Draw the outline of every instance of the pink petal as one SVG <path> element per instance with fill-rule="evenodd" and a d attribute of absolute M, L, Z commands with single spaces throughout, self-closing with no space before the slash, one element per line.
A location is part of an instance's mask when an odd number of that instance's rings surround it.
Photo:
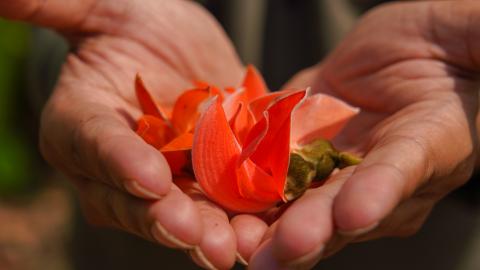
<path fill-rule="evenodd" d="M 292 144 L 303 144 L 317 138 L 330 139 L 340 132 L 340 131 L 348 121 L 359 112 L 359 110 L 336 98 L 322 94 L 316 94 L 306 98 L 304 102 L 297 107 L 293 113 L 292 120 L 292 133 L 291 140 Z"/>

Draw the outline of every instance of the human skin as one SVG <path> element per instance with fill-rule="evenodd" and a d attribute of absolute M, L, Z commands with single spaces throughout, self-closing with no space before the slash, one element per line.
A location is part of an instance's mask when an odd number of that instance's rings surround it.
<path fill-rule="evenodd" d="M 339 149 L 348 149 L 364 156 L 363 162 L 358 166 L 346 169 L 331 177 L 322 187 L 310 190 L 290 206 L 267 230 L 260 241 L 256 239 L 249 241 L 262 243 L 257 249 L 250 247 L 240 251 L 244 258 L 250 258 L 250 269 L 309 269 L 321 259 L 332 255 L 349 243 L 394 236 L 409 236 L 420 228 L 435 204 L 448 193 L 466 182 L 475 168 L 478 138 L 476 125 L 480 64 L 480 3 L 475 1 L 428 1 L 422 2 L 389 4 L 373 10 L 360 20 L 355 28 L 321 64 L 301 72 L 287 84 L 291 87 L 303 87 L 309 85 L 316 91 L 329 93 L 361 108 L 361 114 L 351 122 L 335 142 Z M 244 235 L 237 235 L 237 239 L 244 239 Z"/>
<path fill-rule="evenodd" d="M 400 4 L 383 7 L 367 15 L 339 47 L 320 65 L 298 75 L 288 85 L 297 87 L 310 86 L 315 90 L 335 95 L 362 109 L 362 113 L 344 131 L 335 143 L 339 149 L 354 151 L 365 156 L 364 162 L 356 168 L 345 169 L 331 178 L 324 186 L 310 191 L 290 206 L 270 227 L 260 217 L 238 214 L 229 224 L 227 213 L 204 198 L 192 182 L 176 179 L 174 185 L 167 164 L 159 152 L 144 143 L 133 132 L 134 122 L 141 114 L 133 92 L 134 74 L 139 71 L 157 98 L 165 104 L 170 104 L 178 93 L 190 85 L 191 80 L 200 79 L 222 86 L 239 84 L 242 68 L 228 40 L 213 19 L 196 5 L 185 1 L 72 0 L 67 4 L 59 0 L 0 0 L 0 15 L 55 28 L 70 40 L 75 50 L 69 54 L 56 89 L 43 113 L 40 143 L 45 158 L 70 178 L 76 186 L 86 216 L 94 224 L 119 228 L 171 247 L 189 250 L 196 262 L 203 267 L 230 268 L 237 252 L 254 269 L 309 268 L 321 258 L 331 255 L 350 242 L 367 240 L 380 237 L 409 235 L 419 228 L 435 203 L 446 194 L 466 181 L 474 168 L 476 141 L 475 118 L 477 111 L 477 74 L 480 55 L 471 49 L 480 46 L 479 23 L 480 5 L 467 0 L 460 5 L 451 2 Z"/>
<path fill-rule="evenodd" d="M 135 122 L 142 114 L 135 96 L 134 79 L 137 72 L 141 75 L 150 90 L 163 105 L 170 105 L 183 90 L 192 87 L 192 81 L 200 79 L 222 87 L 240 84 L 243 74 L 243 68 L 230 42 L 214 18 L 194 2 L 186 1 L 72 0 L 67 2 L 60 0 L 0 0 L 0 15 L 10 19 L 25 21 L 55 29 L 69 39 L 72 49 L 63 66 L 58 83 L 42 114 L 40 136 L 40 147 L 45 159 L 70 178 L 78 191 L 78 196 L 86 217 L 92 224 L 117 228 L 170 247 L 188 250 L 195 262 L 203 267 L 225 269 L 231 267 L 235 263 L 236 245 L 235 235 L 225 211 L 205 199 L 191 181 L 172 178 L 167 162 L 157 150 L 147 144 L 134 132 Z"/>

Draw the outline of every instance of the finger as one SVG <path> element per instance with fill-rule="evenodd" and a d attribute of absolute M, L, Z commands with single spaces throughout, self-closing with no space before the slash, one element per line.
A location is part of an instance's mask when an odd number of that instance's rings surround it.
<path fill-rule="evenodd" d="M 127 191 L 134 195 L 144 198 L 157 199 L 169 192 L 171 184 L 171 174 L 168 164 L 162 155 L 155 149 L 144 142 L 133 131 L 128 121 L 112 111 L 105 105 L 98 103 L 78 101 L 74 104 L 70 104 L 67 100 L 59 100 L 58 94 L 48 105 L 42 116 L 40 141 L 45 157 L 55 165 L 62 163 L 63 167 L 68 166 L 69 174 L 79 174 L 86 178 L 96 181 L 100 181 L 117 189 Z M 59 127 L 62 131 L 58 132 Z"/>
<path fill-rule="evenodd" d="M 145 239 L 156 242 L 172 248 L 193 249 L 193 247 L 199 244 L 202 236 L 202 222 L 198 210 L 190 198 L 177 189 L 172 189 L 165 197 L 158 201 L 148 201 L 134 197 L 103 184 L 92 181 L 88 181 L 79 192 L 85 213 L 90 222 L 96 225 L 114 227 L 139 236 Z"/>
<path fill-rule="evenodd" d="M 257 249 L 261 242 L 264 235 L 268 228 L 267 224 L 264 221 L 257 217 L 252 215 L 237 215 L 232 219 L 230 223 L 232 227 L 235 232 L 237 241 L 237 261 L 245 265 L 247 265 L 250 258 L 254 251 Z"/>
<path fill-rule="evenodd" d="M 400 139 L 401 140 L 382 145 L 380 149 L 370 153 L 352 176 L 352 180 L 347 181 L 337 197 L 334 207 L 334 218 L 339 230 L 347 234 L 361 234 L 372 229 L 377 226 L 380 220 L 393 210 L 402 199 L 412 193 L 415 188 L 420 184 L 421 179 L 430 177 L 432 173 L 428 161 L 427 154 L 423 148 L 416 145 L 415 141 Z M 407 160 L 400 158 L 403 156 L 408 158 Z M 359 192 L 365 193 L 362 195 L 357 193 Z M 391 153 L 396 153 L 393 157 Z M 355 203 L 359 204 L 354 206 Z"/>
<path fill-rule="evenodd" d="M 203 223 L 203 235 L 199 245 L 189 252 L 195 263 L 202 267 L 209 269 L 228 269 L 232 268 L 235 262 L 236 254 L 236 242 L 235 233 L 229 223 L 228 215 L 223 210 L 205 198 L 196 181 L 186 178 L 180 178 L 175 180 L 179 187 L 194 200 L 196 205 L 200 212 Z"/>
<path fill-rule="evenodd" d="M 277 226 L 272 235 L 271 240 L 266 240 L 258 250 L 253 255 L 249 265 L 250 269 L 274 269 L 282 267 L 287 269 L 294 268 L 307 269 L 315 264 L 322 257 L 322 253 L 325 246 L 334 233 L 334 225 L 331 218 L 332 212 L 333 199 L 347 178 L 352 172 L 354 168 L 347 168 L 337 174 L 323 186 L 315 189 L 311 189 L 290 206 L 277 222 Z"/>
<path fill-rule="evenodd" d="M 190 251 L 190 254 L 196 263 L 203 267 L 210 269 L 229 269 L 233 267 L 236 257 L 236 243 L 235 234 L 228 221 L 228 218 L 224 211 L 219 208 L 212 203 L 205 200 L 201 202 L 197 200 L 196 204 L 200 209 L 203 221 L 204 234 L 200 243 L 194 250 Z"/>
<path fill-rule="evenodd" d="M 427 198 L 423 197 L 413 197 L 403 202 L 386 218 L 375 228 L 371 231 L 366 232 L 365 234 L 357 235 L 356 234 L 350 235 L 335 233 L 326 246 L 321 258 L 328 258 L 341 250 L 350 243 L 354 243 L 368 241 L 380 238 L 389 237 L 406 237 L 415 234 L 421 227 L 430 213 L 436 201 L 430 198 Z"/>
<path fill-rule="evenodd" d="M 378 225 L 402 200 L 409 197 L 416 191 L 428 182 L 425 192 L 432 193 L 439 198 L 466 181 L 473 167 L 473 142 L 471 135 L 469 120 L 465 118 L 465 112 L 461 105 L 457 104 L 458 98 L 452 97 L 447 105 L 442 105 L 446 110 L 413 108 L 422 104 L 412 105 L 410 109 L 400 112 L 387 124 L 378 130 L 375 146 L 368 154 L 352 176 L 347 181 L 335 200 L 333 217 L 340 231 L 349 234 L 362 234 Z M 416 115 L 410 115 L 407 111 L 416 111 Z M 447 179 L 442 179 L 447 175 L 452 176 Z M 439 103 L 432 103 L 438 107 Z"/>
<path fill-rule="evenodd" d="M 10 19 L 26 21 L 49 27 L 58 28 L 69 28 L 80 25 L 85 19 L 96 3 L 94 0 L 72 0 L 67 2 L 59 0 L 17 0 L 13 1 L 9 0 L 0 0 L 0 15 Z"/>
<path fill-rule="evenodd" d="M 372 231 L 356 237 L 352 242 L 360 242 L 377 239 L 383 237 L 406 237 L 415 234 L 421 227 L 433 208 L 437 200 L 423 196 L 415 196 L 403 202 L 390 214 Z"/>

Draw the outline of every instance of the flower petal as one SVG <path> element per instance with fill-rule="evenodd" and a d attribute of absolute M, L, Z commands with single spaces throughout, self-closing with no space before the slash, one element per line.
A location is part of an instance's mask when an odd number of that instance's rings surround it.
<path fill-rule="evenodd" d="M 253 116 L 244 103 L 240 103 L 236 112 L 230 120 L 229 122 L 230 126 L 234 133 L 236 137 L 238 142 L 243 145 L 250 130 L 254 125 L 254 120 Z"/>
<path fill-rule="evenodd" d="M 192 83 L 194 84 L 196 88 L 201 89 L 210 88 L 210 92 L 212 97 L 216 95 L 218 95 L 222 98 L 219 99 L 223 99 L 224 93 L 224 91 L 223 91 L 219 88 L 206 82 L 199 80 L 197 80 Z M 225 92 L 230 93 L 231 87 L 226 89 L 225 88 Z"/>
<path fill-rule="evenodd" d="M 256 98 L 264 95 L 267 94 L 268 90 L 264 80 L 262 76 L 253 65 L 248 65 L 247 68 L 245 77 L 242 85 L 245 87 L 246 91 L 246 95 L 248 100 L 252 100 Z"/>
<path fill-rule="evenodd" d="M 282 90 L 284 91 L 279 91 L 270 93 L 266 95 L 259 97 L 253 100 L 249 103 L 249 109 L 257 122 L 258 121 L 263 117 L 263 112 L 267 110 L 267 108 L 273 104 L 276 100 L 283 96 L 289 95 L 290 94 L 294 92 L 295 91 L 289 90 Z"/>
<path fill-rule="evenodd" d="M 188 90 L 183 93 L 178 98 L 175 103 L 172 114 L 172 123 L 175 129 L 179 134 L 186 133 L 194 129 L 195 124 L 198 119 L 199 115 L 199 110 L 200 104 L 206 100 L 210 95 L 209 88 L 202 88 L 200 89 L 196 89 Z"/>
<path fill-rule="evenodd" d="M 194 86 L 197 88 L 207 88 L 211 85 L 210 84 L 204 81 L 200 80 L 196 80 L 194 81 L 193 82 Z"/>
<path fill-rule="evenodd" d="M 244 103 L 246 102 L 245 93 L 245 89 L 243 88 L 239 88 L 241 89 L 238 89 L 234 92 L 228 95 L 224 100 L 222 104 L 225 113 L 227 118 L 229 121 L 237 114 L 239 109 L 240 103 Z"/>
<path fill-rule="evenodd" d="M 185 133 L 176 137 L 165 145 L 160 150 L 167 160 L 173 175 L 177 176 L 179 175 L 183 175 L 191 171 L 191 162 L 189 153 L 191 149 L 193 142 L 193 133 Z"/>
<path fill-rule="evenodd" d="M 144 141 L 158 149 L 159 149 L 167 143 L 171 137 L 171 131 L 169 127 L 165 121 L 160 118 L 150 115 L 144 115 L 138 120 L 136 133 L 141 137 L 142 137 Z"/>
<path fill-rule="evenodd" d="M 269 122 L 268 111 L 264 111 L 264 117 L 259 120 L 249 131 L 244 142 L 241 154 L 238 160 L 238 167 L 244 162 L 251 157 L 251 156 L 256 150 L 267 134 L 269 127 Z"/>
<path fill-rule="evenodd" d="M 214 99 L 207 107 L 198 121 L 194 137 L 194 142 L 192 152 L 192 161 L 195 174 L 197 180 L 207 196 L 214 201 L 226 208 L 234 211 L 249 212 L 257 212 L 265 210 L 272 206 L 275 202 L 263 202 L 244 197 L 239 190 L 238 183 L 243 182 L 237 177 L 246 177 L 252 173 L 251 167 L 248 171 L 241 172 L 237 170 L 245 170 L 252 163 L 245 163 L 245 166 L 237 167 L 237 160 L 241 150 L 240 146 L 235 137 L 227 121 L 222 105 L 218 99 Z M 262 175 L 256 174 L 255 177 L 256 181 L 263 181 Z"/>
<path fill-rule="evenodd" d="M 270 207 L 274 205 L 283 198 L 278 194 L 276 186 L 276 179 L 262 170 L 262 169 L 249 159 L 247 159 L 240 167 L 237 171 L 237 182 L 240 194 L 245 198 L 251 199 L 259 202 L 263 202 Z"/>
<path fill-rule="evenodd" d="M 160 149 L 161 152 L 169 152 L 174 151 L 189 150 L 192 148 L 193 140 L 193 134 L 189 132 L 188 133 L 184 133 L 176 137 L 172 140 L 162 147 Z"/>
<path fill-rule="evenodd" d="M 293 113 L 292 131 L 292 135 L 291 139 L 292 145 L 308 143 L 310 140 L 321 138 L 326 139 L 330 139 L 340 132 L 349 119 L 358 114 L 359 109 L 351 106 L 340 100 L 330 96 L 322 94 L 315 94 L 315 95 L 308 97 L 302 104 L 297 107 Z"/>
<path fill-rule="evenodd" d="M 271 175 L 275 178 L 276 189 L 279 195 L 284 199 L 284 189 L 288 168 L 290 152 L 290 142 L 291 122 L 292 112 L 297 105 L 303 100 L 306 95 L 306 90 L 295 92 L 278 100 L 268 108 L 262 119 L 254 126 L 247 137 L 243 151 L 238 161 L 241 162 L 249 158 L 264 171 Z"/>
<path fill-rule="evenodd" d="M 189 157 L 189 151 L 169 151 L 165 152 L 162 152 L 168 163 L 173 176 L 176 176 L 187 175 L 191 174 L 191 161 Z"/>
<path fill-rule="evenodd" d="M 135 83 L 136 95 L 143 113 L 145 114 L 154 116 L 163 120 L 168 124 L 168 118 L 165 113 L 160 106 L 156 103 L 154 99 L 146 88 L 139 74 L 136 75 Z"/>

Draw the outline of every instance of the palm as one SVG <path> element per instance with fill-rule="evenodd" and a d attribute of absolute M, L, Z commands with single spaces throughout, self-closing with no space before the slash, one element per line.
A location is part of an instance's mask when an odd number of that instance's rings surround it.
<path fill-rule="evenodd" d="M 468 78 L 468 72 L 436 58 L 435 53 L 431 52 L 428 41 L 423 40 L 411 45 L 410 49 L 405 47 L 405 37 L 392 38 L 389 43 L 385 43 L 386 36 L 377 34 L 369 35 L 362 33 L 362 40 L 357 39 L 355 35 L 351 37 L 354 41 L 348 40 L 344 43 L 354 42 L 360 45 L 354 46 L 340 46 L 325 63 L 320 80 L 336 95 L 350 103 L 361 108 L 361 113 L 348 127 L 338 139 L 340 146 L 359 149 L 365 154 L 369 150 L 381 139 L 385 130 L 398 130 L 397 135 L 413 138 L 426 129 L 444 128 L 440 124 L 448 114 L 453 118 L 457 115 L 475 115 L 475 107 L 470 96 L 458 95 L 463 91 L 473 90 L 475 86 L 473 78 Z M 363 39 L 369 41 L 362 44 Z M 362 26 L 357 31 L 362 32 Z M 468 103 L 463 107 L 462 102 Z"/>
<path fill-rule="evenodd" d="M 221 87 L 238 84 L 242 76 L 242 67 L 228 39 L 212 17 L 194 3 L 187 1 L 116 1 L 104 0 L 97 2 L 92 11 L 79 25 L 79 29 L 63 31 L 76 45 L 76 51 L 69 54 L 57 87 L 44 113 L 42 129 L 42 142 L 43 152 L 50 161 L 71 177 L 79 188 L 81 200 L 87 217 L 94 223 L 118 227 L 151 240 L 157 240 L 171 247 L 191 249 L 191 254 L 197 259 L 204 256 L 217 268 L 228 268 L 233 264 L 235 257 L 235 237 L 225 212 L 206 200 L 198 191 L 191 181 L 175 180 L 170 192 L 157 202 L 140 201 L 118 191 L 130 191 L 122 181 L 134 179 L 141 183 L 141 177 L 150 177 L 150 186 L 159 190 L 166 185 L 161 183 L 170 173 L 153 163 L 164 161 L 159 152 L 154 152 L 133 133 L 134 126 L 141 113 L 135 94 L 134 85 L 135 74 L 139 73 L 157 100 L 165 106 L 170 106 L 181 91 L 192 86 L 193 80 L 204 80 Z M 64 147 L 67 155 L 73 156 L 74 167 L 59 156 L 52 145 L 68 140 L 70 147 Z M 184 243 L 178 244 L 154 233 L 156 222 L 161 224 L 165 230 Z M 134 189 L 133 194 L 142 198 L 151 199 L 150 193 L 141 193 Z M 67 127 L 67 132 L 59 134 L 56 130 Z M 156 165 L 158 170 L 152 172 Z M 191 197 L 186 199 L 184 193 Z"/>
<path fill-rule="evenodd" d="M 219 26 L 205 11 L 187 1 L 151 1 L 133 2 L 123 1 L 119 3 L 105 0 L 100 2 L 83 24 L 84 29 L 101 33 L 83 38 L 78 43 L 78 50 L 70 55 L 73 60 L 68 62 L 62 74 L 62 80 L 68 80 L 72 87 L 85 89 L 77 95 L 88 96 L 111 107 L 118 107 L 126 110 L 133 116 L 137 116 L 139 112 L 133 88 L 134 75 L 140 73 L 159 101 L 167 105 L 172 103 L 180 91 L 192 86 L 192 81 L 200 79 L 222 86 L 236 84 L 242 76 L 241 65 L 231 45 Z M 94 13 L 107 10 L 113 13 L 112 18 L 103 24 L 95 24 L 93 29 L 88 29 L 100 15 Z M 85 74 L 89 74 L 90 79 L 85 81 Z M 93 83 L 100 87 L 91 88 Z M 108 10 L 115 6 L 115 10 Z M 185 6 L 182 10 L 179 6 Z M 74 32 L 71 37 L 75 38 Z"/>
<path fill-rule="evenodd" d="M 399 236 L 410 235 L 418 230 L 436 202 L 446 194 L 466 181 L 474 167 L 476 137 L 475 119 L 477 111 L 477 83 L 474 54 L 469 48 L 468 40 L 458 28 L 459 24 L 453 16 L 443 16 L 446 10 L 456 9 L 461 14 L 469 12 L 449 2 L 438 4 L 430 2 L 392 5 L 381 8 L 364 17 L 342 43 L 318 66 L 301 73 L 288 83 L 288 87 L 301 87 L 312 86 L 313 91 L 326 92 L 361 108 L 361 113 L 353 119 L 335 140 L 335 144 L 341 149 L 359 152 L 365 159 L 358 167 L 344 170 L 334 176 L 321 187 L 310 191 L 293 203 L 271 228 L 268 238 L 253 257 L 252 268 L 269 267 L 279 262 L 288 262 L 300 258 L 299 265 L 312 266 L 322 253 L 327 257 L 351 242 L 387 236 Z"/>

